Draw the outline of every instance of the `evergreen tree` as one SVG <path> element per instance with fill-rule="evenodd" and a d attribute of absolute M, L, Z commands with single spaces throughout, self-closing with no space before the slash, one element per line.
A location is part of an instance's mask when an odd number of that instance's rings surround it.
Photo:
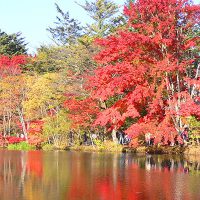
<path fill-rule="evenodd" d="M 118 5 L 110 0 L 96 0 L 92 2 L 90 2 L 86 0 L 84 5 L 82 5 L 77 2 L 76 3 L 82 7 L 88 14 L 93 20 L 95 22 L 91 24 L 87 24 L 86 30 L 86 34 L 90 34 L 88 35 L 99 37 L 103 37 L 109 35 L 110 33 L 116 25 L 115 22 L 119 23 L 119 19 L 115 18 L 117 13 L 119 12 Z"/>
<path fill-rule="evenodd" d="M 70 18 L 69 13 L 69 12 L 64 13 L 60 7 L 59 8 L 58 4 L 55 4 L 57 11 L 59 16 L 56 17 L 57 21 L 53 23 L 57 26 L 47 28 L 47 31 L 49 31 L 51 35 L 54 42 L 58 45 L 64 45 L 76 43 L 78 37 L 79 38 L 81 36 L 82 28 L 80 25 L 80 23 L 76 20 L 72 18 Z"/>
<path fill-rule="evenodd" d="M 12 34 L 8 34 L 0 30 L 0 55 L 7 55 L 7 56 L 11 55 L 15 55 L 26 54 L 27 52 L 27 51 L 26 47 L 27 43 L 26 44 L 23 37 L 22 37 L 20 32 Z"/>

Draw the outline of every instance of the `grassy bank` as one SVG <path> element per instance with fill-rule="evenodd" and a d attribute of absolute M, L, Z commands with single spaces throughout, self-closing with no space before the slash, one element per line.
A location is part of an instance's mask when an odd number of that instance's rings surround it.
<path fill-rule="evenodd" d="M 69 147 L 68 150 L 82 151 L 97 152 L 114 152 L 133 153 L 154 154 L 160 154 L 179 155 L 189 155 L 198 156 L 200 153 L 200 147 L 198 146 L 190 146 L 186 147 L 174 146 L 173 147 L 169 146 L 154 146 L 148 147 L 142 146 L 135 148 L 133 148 L 126 146 L 117 145 L 111 142 L 106 144 L 102 147 L 94 146 L 77 146 Z"/>
<path fill-rule="evenodd" d="M 98 145 L 91 145 L 87 146 L 85 145 L 76 145 L 68 147 L 63 146 L 61 147 L 55 146 L 51 144 L 45 144 L 41 145 L 41 150 L 47 151 L 60 150 L 80 151 L 87 152 L 114 152 L 133 153 L 154 154 L 158 154 L 181 155 L 188 155 L 199 156 L 200 152 L 200 146 L 193 146 L 191 145 L 186 147 L 176 146 L 170 147 L 172 146 L 152 146 L 148 147 L 142 146 L 135 148 L 120 145 L 115 143 L 111 141 L 105 141 L 107 142 L 96 144 Z M 22 143 L 8 145 L 7 148 L 9 150 L 31 150 L 38 149 L 37 147 L 30 145 L 25 142 L 20 142 Z"/>

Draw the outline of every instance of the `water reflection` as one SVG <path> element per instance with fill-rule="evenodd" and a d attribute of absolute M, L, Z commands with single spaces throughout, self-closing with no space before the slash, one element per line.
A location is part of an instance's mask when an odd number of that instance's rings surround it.
<path fill-rule="evenodd" d="M 190 162 L 180 157 L 154 156 L 136 156 L 128 154 L 77 153 L 73 152 L 52 152 L 32 151 L 28 152 L 16 151 L 0 151 L 0 200 L 47 200 L 45 199 L 53 200 L 116 200 L 124 199 L 133 200 L 143 200 L 147 199 L 152 200 L 159 200 L 184 199 L 190 200 L 200 199 L 200 165 L 198 161 Z"/>

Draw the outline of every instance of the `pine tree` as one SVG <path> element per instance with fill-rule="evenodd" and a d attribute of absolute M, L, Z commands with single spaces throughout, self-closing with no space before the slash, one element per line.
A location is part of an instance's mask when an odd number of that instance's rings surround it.
<path fill-rule="evenodd" d="M 70 18 L 69 13 L 70 12 L 63 12 L 63 11 L 59 6 L 58 4 L 55 4 L 57 11 L 59 16 L 56 17 L 57 21 L 53 23 L 57 26 L 53 27 L 48 27 L 47 29 L 50 33 L 54 42 L 58 45 L 63 45 L 72 44 L 76 43 L 78 37 L 79 38 L 81 36 L 82 28 L 79 22 L 76 20 L 72 18 Z"/>
<path fill-rule="evenodd" d="M 0 30 L 0 55 L 4 55 L 8 56 L 11 55 L 15 55 L 26 54 L 27 52 L 27 51 L 26 47 L 27 43 L 26 44 L 23 37 L 22 37 L 20 32 L 11 34 L 8 34 Z"/>
<path fill-rule="evenodd" d="M 96 0 L 92 2 L 87 1 L 86 0 L 84 5 L 75 2 L 79 5 L 85 10 L 92 19 L 94 22 L 91 24 L 87 24 L 86 30 L 86 34 L 93 36 L 99 37 L 103 37 L 109 35 L 112 31 L 115 26 L 115 22 L 120 20 L 116 20 L 116 15 L 119 11 L 118 6 L 117 4 L 109 0 Z"/>

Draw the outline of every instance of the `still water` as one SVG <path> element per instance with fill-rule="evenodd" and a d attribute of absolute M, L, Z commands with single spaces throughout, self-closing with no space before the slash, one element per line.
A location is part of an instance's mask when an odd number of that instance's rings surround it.
<path fill-rule="evenodd" d="M 172 157 L 143 155 L 139 156 L 128 154 L 116 154 L 66 152 L 20 151 L 7 151 L 2 150 L 0 153 L 0 200 L 127 200 L 200 200 L 200 164 L 196 161 L 191 162 L 179 157 Z"/>

